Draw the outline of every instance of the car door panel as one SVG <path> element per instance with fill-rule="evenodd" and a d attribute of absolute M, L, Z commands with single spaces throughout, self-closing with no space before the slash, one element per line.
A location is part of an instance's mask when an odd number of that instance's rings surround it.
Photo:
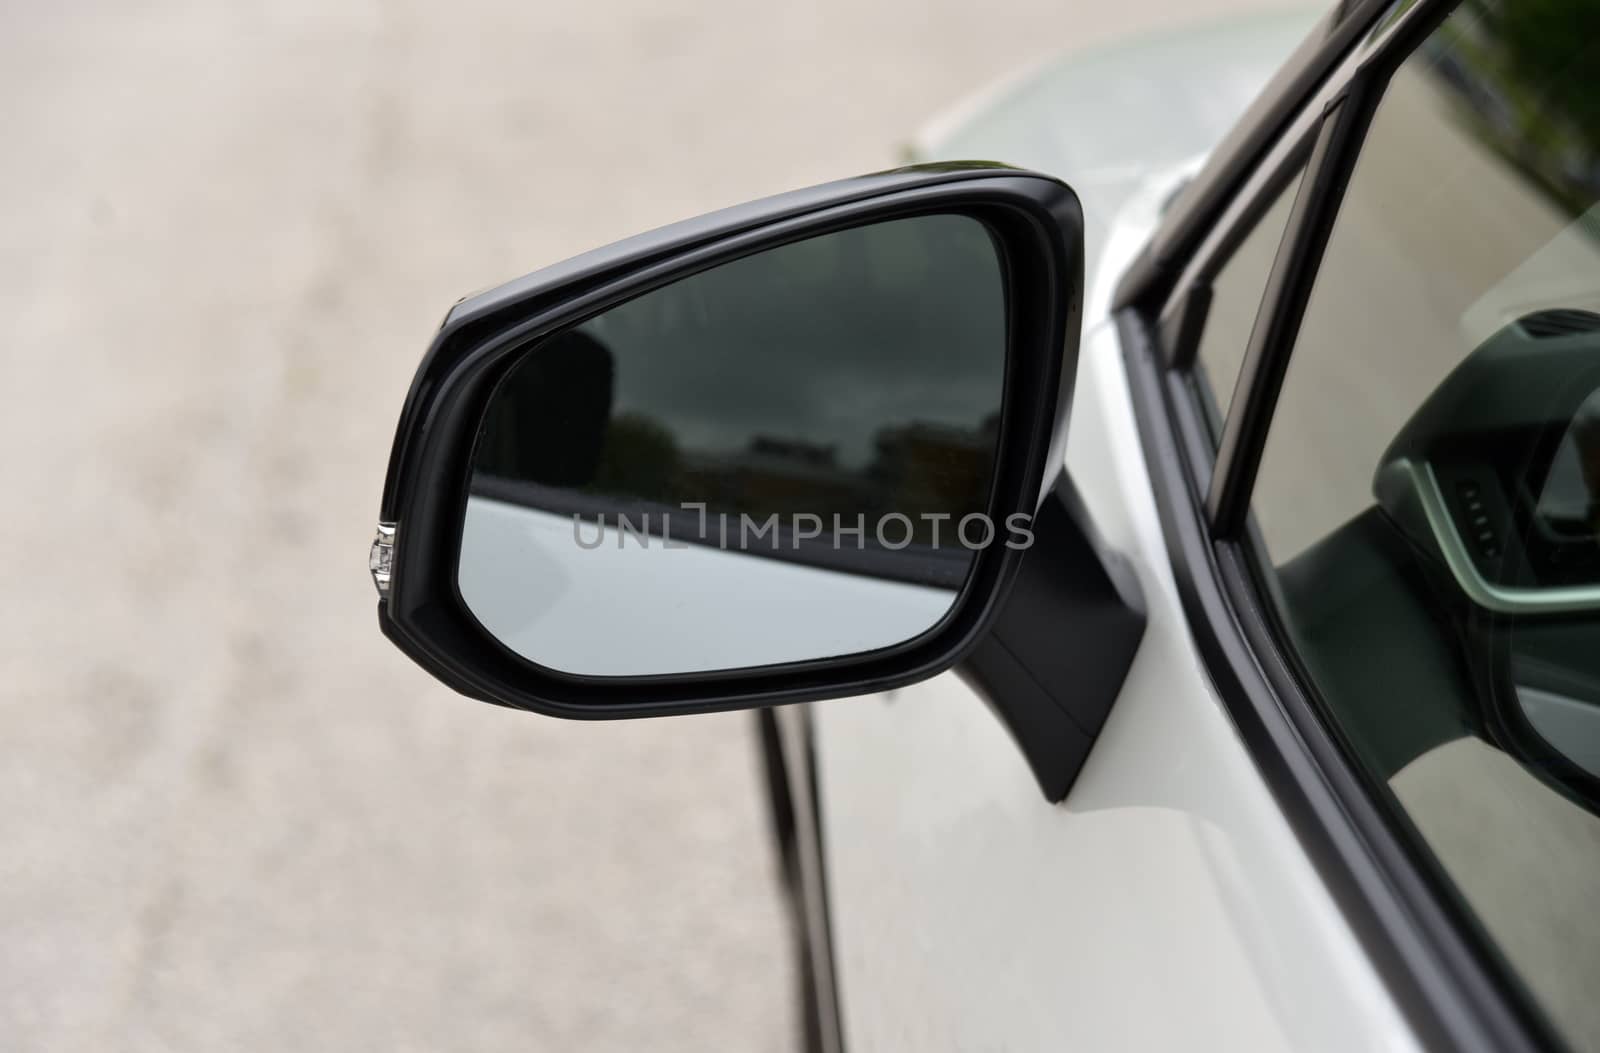
<path fill-rule="evenodd" d="M 1408 1049 L 1412 1036 L 1254 767 L 1207 682 L 1179 605 L 1136 432 L 1116 330 L 1105 323 L 1085 336 L 1067 463 L 1106 538 L 1135 564 L 1149 604 L 1149 628 L 1121 695 L 1076 785 L 1062 806 L 1045 805 L 1005 733 L 974 692 L 952 675 L 868 700 L 812 706 L 835 957 L 848 1049 Z"/>

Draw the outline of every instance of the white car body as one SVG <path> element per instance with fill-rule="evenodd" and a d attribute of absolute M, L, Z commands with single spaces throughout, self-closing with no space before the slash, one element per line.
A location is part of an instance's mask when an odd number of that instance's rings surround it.
<path fill-rule="evenodd" d="M 1149 607 L 1147 636 L 1086 766 L 1063 804 L 1048 807 L 1005 730 L 974 691 L 952 673 L 883 696 L 810 706 L 834 968 L 845 1048 L 860 1050 L 1412 1050 L 1419 1044 L 1257 770 L 1207 678 L 1181 608 L 1136 427 L 1117 329 L 1110 321 L 1111 291 L 1205 143 L 1227 129 L 1310 22 L 1280 17 L 1170 37 L 1048 69 L 1008 85 L 922 137 L 918 152 L 927 157 L 983 156 L 986 138 L 1006 137 L 1004 158 L 1068 177 L 1083 199 L 1088 228 L 1089 280 L 1067 465 L 1105 539 L 1134 563 Z M 1092 81 L 1099 94 L 1044 121 L 1046 109 Z M 1038 139 L 1026 146 L 1029 107 Z"/>

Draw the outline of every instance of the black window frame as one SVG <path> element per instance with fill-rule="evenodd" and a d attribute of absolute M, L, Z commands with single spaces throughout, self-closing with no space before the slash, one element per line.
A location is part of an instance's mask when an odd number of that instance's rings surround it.
<path fill-rule="evenodd" d="M 1218 222 L 1213 235 L 1190 266 L 1157 322 L 1162 346 L 1169 349 L 1168 362 L 1196 379 L 1195 393 L 1201 400 L 1208 429 L 1217 434 L 1232 411 L 1231 395 L 1248 387 L 1243 361 L 1225 391 L 1215 387 L 1204 389 L 1221 378 L 1208 376 L 1200 359 L 1203 337 L 1211 320 L 1217 276 L 1230 265 L 1240 247 L 1254 235 L 1287 188 L 1301 181 L 1308 170 L 1316 136 L 1314 127 L 1286 131 L 1281 147 L 1257 169 L 1251 184 L 1235 197 L 1235 211 Z M 1278 232 L 1280 249 L 1292 212 Z M 1268 290 L 1264 282 L 1261 297 Z M 1255 304 L 1259 313 L 1261 299 Z"/>
<path fill-rule="evenodd" d="M 1279 389 L 1327 240 L 1371 119 L 1393 72 L 1458 5 L 1457 0 L 1354 0 L 1330 11 L 1184 193 L 1123 279 L 1113 304 L 1142 443 L 1182 604 L 1207 673 L 1272 793 L 1418 1036 L 1427 1048 L 1497 1051 L 1567 1048 L 1387 793 L 1371 784 L 1343 736 L 1319 705 L 1264 589 L 1270 568 L 1249 520 L 1249 500 Z M 1274 261 L 1218 446 L 1213 446 L 1193 366 L 1215 272 L 1301 164 L 1305 169 Z"/>

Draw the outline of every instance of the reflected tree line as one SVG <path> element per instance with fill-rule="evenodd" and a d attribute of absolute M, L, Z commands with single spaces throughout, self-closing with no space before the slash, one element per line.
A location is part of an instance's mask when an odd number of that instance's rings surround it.
<path fill-rule="evenodd" d="M 686 504 L 704 504 L 708 514 L 746 515 L 761 522 L 776 514 L 785 525 L 797 514 L 816 514 L 830 531 L 835 517 L 847 528 L 865 522 L 867 544 L 872 544 L 874 524 L 893 512 L 912 520 L 911 542 L 931 545 L 937 517 L 950 517 L 940 531 L 940 544 L 950 545 L 955 522 L 965 515 L 986 511 L 998 430 L 997 413 L 970 431 L 922 421 L 881 428 L 874 439 L 874 457 L 861 469 L 840 465 L 835 446 L 781 436 L 753 435 L 744 450 L 700 451 L 682 448 L 669 427 L 644 413 L 624 413 L 609 421 L 590 479 L 564 481 L 569 488 L 592 496 L 617 498 L 630 505 L 640 502 L 676 509 Z M 543 485 L 553 482 L 536 450 L 500 443 L 480 453 L 477 470 L 497 477 Z M 897 541 L 904 530 L 898 525 L 893 533 Z"/>
<path fill-rule="evenodd" d="M 1588 209 L 1600 195 L 1600 96 L 1595 77 L 1600 68 L 1600 5 L 1591 0 L 1468 0 L 1466 6 L 1477 18 L 1449 20 L 1423 45 L 1434 71 L 1463 106 L 1478 136 L 1575 215 Z"/>
<path fill-rule="evenodd" d="M 859 468 L 841 463 L 838 445 L 805 437 L 753 433 L 741 449 L 694 449 L 681 442 L 670 424 L 640 411 L 611 412 L 612 360 L 609 352 L 589 335 L 574 330 L 544 345 L 502 383 L 485 418 L 474 457 L 474 471 L 493 478 L 615 500 L 617 509 L 636 509 L 642 504 L 676 510 L 687 504 L 705 504 L 707 515 L 745 515 L 762 522 L 775 514 L 786 525 L 798 514 L 818 515 L 829 532 L 836 516 L 843 527 L 865 523 L 865 544 L 873 545 L 875 523 L 895 512 L 911 521 L 911 543 L 949 545 L 959 518 L 987 510 L 998 437 L 998 411 L 967 428 L 916 420 L 887 423 L 874 433 L 870 458 Z M 906 529 L 897 523 L 893 536 L 898 543 Z"/>
<path fill-rule="evenodd" d="M 986 510 L 998 428 L 998 414 L 969 430 L 924 421 L 882 427 L 873 438 L 873 458 L 859 470 L 840 465 L 836 446 L 776 435 L 753 435 L 744 450 L 710 452 L 680 449 L 667 428 L 644 415 L 625 414 L 611 423 L 593 484 L 584 488 L 592 493 L 636 497 L 668 505 L 704 501 L 710 513 L 724 512 L 764 519 L 775 514 L 786 520 L 798 513 L 816 514 L 830 528 L 836 515 L 845 526 L 864 519 L 870 539 L 874 522 L 894 512 L 913 520 L 913 542 L 931 543 L 935 515 L 959 517 Z"/>

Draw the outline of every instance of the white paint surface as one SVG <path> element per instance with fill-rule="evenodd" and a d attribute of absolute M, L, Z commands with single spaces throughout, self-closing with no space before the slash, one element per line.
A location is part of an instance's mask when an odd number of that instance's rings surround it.
<path fill-rule="evenodd" d="M 1116 332 L 1105 316 L 1110 279 L 1142 245 L 1166 189 L 1159 181 L 1129 203 L 1107 234 L 1107 254 L 1090 283 L 1090 326 L 1082 350 L 1066 463 L 1103 537 L 1134 563 L 1149 610 L 1148 628 L 1123 690 L 1073 790 L 1062 805 L 1046 804 L 1014 743 L 978 696 L 952 674 L 864 702 L 815 705 L 832 912 L 850 1048 L 928 1051 L 975 1050 L 1411 1051 L 1419 1048 L 1407 1025 L 1251 761 L 1204 673 L 1176 593 L 1137 432 Z"/>

